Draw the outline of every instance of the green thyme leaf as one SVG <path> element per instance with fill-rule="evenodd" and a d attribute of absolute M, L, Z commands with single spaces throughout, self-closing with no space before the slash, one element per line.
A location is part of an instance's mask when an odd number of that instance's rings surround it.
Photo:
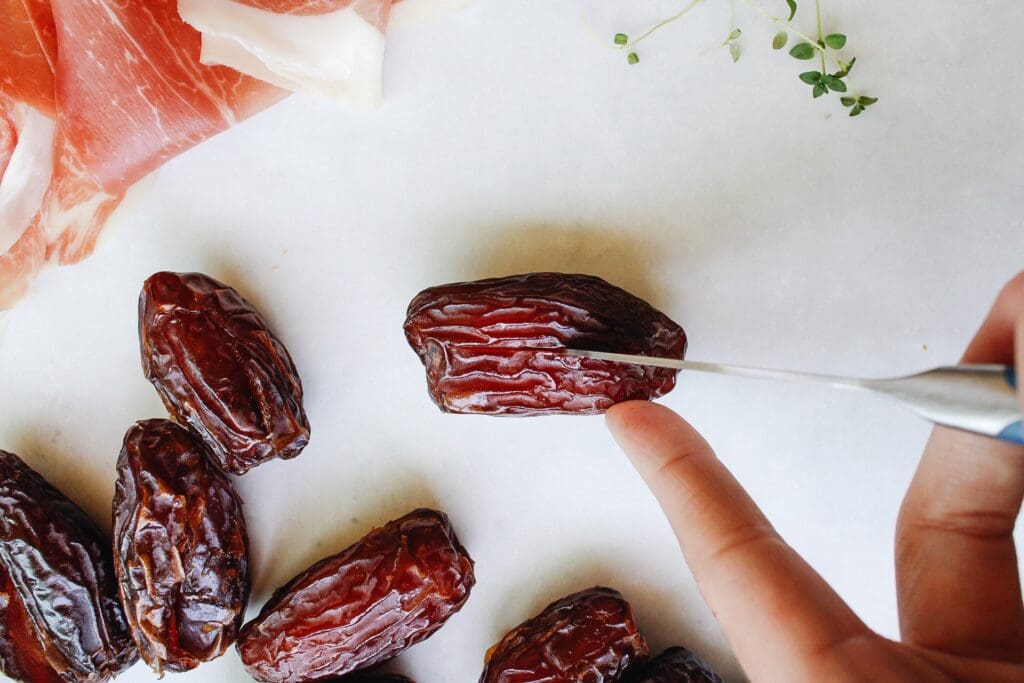
<path fill-rule="evenodd" d="M 800 80 L 807 84 L 813 85 L 817 83 L 821 80 L 822 76 L 821 72 L 817 71 L 810 71 L 799 74 Z"/>
<path fill-rule="evenodd" d="M 837 50 L 843 49 L 847 42 L 847 38 L 844 34 L 834 33 L 826 36 L 824 40 L 825 44 L 830 48 Z"/>
<path fill-rule="evenodd" d="M 616 45 L 623 46 L 627 45 L 629 39 L 627 34 L 621 33 L 617 33 L 614 37 L 614 42 Z"/>
<path fill-rule="evenodd" d="M 790 10 L 790 15 L 787 21 L 792 21 L 798 9 L 796 0 L 786 0 L 788 6 Z"/>
<path fill-rule="evenodd" d="M 845 97 L 841 97 L 841 102 L 844 107 L 851 107 L 857 104 L 857 98 L 844 96 Z"/>
<path fill-rule="evenodd" d="M 639 57 L 636 52 L 632 52 L 628 54 L 627 60 L 630 65 L 636 65 L 639 61 Z"/>
<path fill-rule="evenodd" d="M 741 50 L 739 46 L 734 43 L 729 42 L 729 51 L 732 58 L 733 63 L 738 62 L 741 56 Z"/>
<path fill-rule="evenodd" d="M 777 50 L 784 48 L 788 42 L 789 35 L 786 31 L 782 30 L 775 34 L 772 43 L 772 49 Z"/>
<path fill-rule="evenodd" d="M 811 60 L 815 55 L 816 51 L 813 45 L 807 42 L 801 42 L 792 48 L 789 54 L 795 58 L 801 60 Z"/>
<path fill-rule="evenodd" d="M 822 78 L 823 83 L 832 90 L 839 92 L 847 92 L 847 84 L 835 76 L 825 75 Z"/>

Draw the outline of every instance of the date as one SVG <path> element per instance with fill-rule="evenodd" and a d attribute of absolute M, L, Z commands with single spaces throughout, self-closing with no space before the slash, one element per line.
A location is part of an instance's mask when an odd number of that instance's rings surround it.
<path fill-rule="evenodd" d="M 63 679 L 58 674 L 50 665 L 43 647 L 36 638 L 30 618 L 6 570 L 0 567 L 0 671 L 13 680 L 35 683 L 61 683 Z"/>
<path fill-rule="evenodd" d="M 83 511 L 13 453 L 0 451 L 0 634 L 0 661 L 7 676 L 26 681 L 106 681 L 120 673 L 139 658 L 118 598 L 109 542 Z"/>
<path fill-rule="evenodd" d="M 444 412 L 528 416 L 548 414 L 600 414 L 616 403 L 636 399 L 651 400 L 673 390 L 677 371 L 573 357 L 559 352 L 566 347 L 683 359 L 688 341 L 683 328 L 642 300 L 594 276 L 553 273 L 533 273 L 429 288 L 415 297 L 409 307 L 404 328 L 408 341 L 425 365 L 429 394 Z"/>
<path fill-rule="evenodd" d="M 630 606 L 616 590 L 596 587 L 566 597 L 549 605 L 543 612 L 512 630 L 489 652 L 480 683 L 612 683 L 620 680 L 628 669 L 648 656 L 649 650 L 635 623 Z"/>
<path fill-rule="evenodd" d="M 286 348 L 273 333 L 262 316 L 235 290 L 203 274 L 160 272 L 146 280 L 139 302 L 139 329 L 143 369 L 175 420 L 186 425 L 202 438 L 225 470 L 240 475 L 267 460 L 295 458 L 308 443 L 310 428 L 304 409 L 302 383 Z"/>
<path fill-rule="evenodd" d="M 236 645 L 248 673 L 257 680 L 272 683 L 291 683 L 343 676 L 385 662 L 433 634 L 464 605 L 475 582 L 472 559 L 459 542 L 445 514 L 421 508 L 374 531 L 343 552 L 319 561 L 276 592 L 256 618 L 243 627 Z"/>
<path fill-rule="evenodd" d="M 193 434 L 173 422 L 159 419 L 139 422 L 127 432 L 117 465 L 118 473 L 113 505 L 115 568 L 126 615 L 141 656 L 157 674 L 187 671 L 222 654 L 234 641 L 243 619 L 249 589 L 247 537 L 241 502 L 226 475 L 214 463 L 207 448 Z"/>
<path fill-rule="evenodd" d="M 722 679 L 705 663 L 688 650 L 681 647 L 674 647 L 664 651 L 661 655 L 630 669 L 624 683 L 723 683 Z"/>
<path fill-rule="evenodd" d="M 395 674 L 380 674 L 374 675 L 362 675 L 348 676 L 343 679 L 332 679 L 323 683 L 414 683 L 412 680 L 404 676 Z"/>

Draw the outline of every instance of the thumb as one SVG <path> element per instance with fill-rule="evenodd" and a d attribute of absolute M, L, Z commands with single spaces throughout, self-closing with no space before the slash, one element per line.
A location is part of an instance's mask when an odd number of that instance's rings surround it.
<path fill-rule="evenodd" d="M 1015 334 L 1016 358 L 1015 364 L 1016 372 L 1018 400 L 1020 401 L 1022 416 L 1024 416 L 1024 314 L 1023 312 L 1017 321 Z"/>

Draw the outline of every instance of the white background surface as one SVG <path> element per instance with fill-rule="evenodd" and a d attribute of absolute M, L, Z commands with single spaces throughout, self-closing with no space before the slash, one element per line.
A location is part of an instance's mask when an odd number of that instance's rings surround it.
<path fill-rule="evenodd" d="M 598 44 L 620 29 L 635 34 L 682 2 L 484 1 L 435 23 L 396 32 L 389 47 L 383 110 L 366 116 L 297 96 L 168 164 L 129 197 L 94 256 L 79 266 L 47 271 L 31 296 L 4 320 L 0 339 L 0 447 L 19 453 L 108 528 L 115 462 L 123 433 L 134 420 L 165 414 L 139 369 L 134 304 L 143 278 L 160 269 L 205 271 L 238 287 L 275 324 L 302 372 L 314 437 L 300 459 L 264 465 L 238 481 L 253 542 L 254 614 L 269 592 L 316 559 L 344 548 L 374 526 L 424 504 L 447 510 L 477 563 L 479 583 L 465 609 L 434 637 L 394 664 L 423 683 L 475 682 L 485 650 L 509 628 L 563 594 L 599 583 L 623 590 L 655 648 L 683 642 L 709 658 L 732 681 L 743 677 L 698 593 L 656 504 L 596 418 L 498 419 L 442 415 L 428 400 L 420 364 L 401 334 L 405 305 L 419 289 L 438 283 L 546 269 L 595 273 L 651 301 L 687 328 L 692 358 L 864 375 L 896 374 L 955 360 L 1001 284 L 1024 265 L 1022 93 L 1011 83 L 1024 7 L 1005 2 L 910 2 L 826 2 L 826 29 L 844 30 L 859 61 L 854 81 L 882 100 L 860 120 L 848 120 L 836 101 L 814 101 L 796 75 L 806 66 L 768 48 L 772 29 L 741 7 L 745 56 L 735 67 L 723 51 L 699 57 L 727 31 L 728 8 L 716 0 L 645 46 L 637 67 Z M 861 396 L 693 376 L 664 401 L 698 426 L 784 534 L 875 629 L 897 634 L 891 546 L 897 508 L 929 429 L 911 416 Z M 233 651 L 179 680 L 247 681 Z M 151 680 L 141 664 L 122 680 Z"/>

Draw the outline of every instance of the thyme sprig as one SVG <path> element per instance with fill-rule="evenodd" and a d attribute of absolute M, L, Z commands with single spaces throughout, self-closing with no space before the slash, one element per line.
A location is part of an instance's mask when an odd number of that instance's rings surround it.
<path fill-rule="evenodd" d="M 836 32 L 826 34 L 823 29 L 821 0 L 815 0 L 816 37 L 805 35 L 794 23 L 799 10 L 798 0 L 785 0 L 789 16 L 777 16 L 767 11 L 755 0 L 737 0 L 778 27 L 771 44 L 774 50 L 784 49 L 792 39 L 798 40 L 788 52 L 793 58 L 802 61 L 820 60 L 820 68 L 801 72 L 797 77 L 811 88 L 811 96 L 816 99 L 831 93 L 838 93 L 841 105 L 849 110 L 849 116 L 856 118 L 879 100 L 857 91 L 849 77 L 857 58 L 843 59 L 842 54 L 849 40 L 845 34 Z M 627 53 L 627 62 L 633 66 L 641 61 L 636 46 L 664 28 L 680 20 L 705 0 L 689 0 L 677 13 L 659 22 L 635 39 L 630 39 L 629 34 L 619 32 L 614 35 L 613 46 Z M 738 62 L 743 53 L 741 42 L 743 33 L 736 23 L 736 0 L 730 0 L 730 23 L 727 37 L 718 47 L 727 49 L 733 61 Z"/>

